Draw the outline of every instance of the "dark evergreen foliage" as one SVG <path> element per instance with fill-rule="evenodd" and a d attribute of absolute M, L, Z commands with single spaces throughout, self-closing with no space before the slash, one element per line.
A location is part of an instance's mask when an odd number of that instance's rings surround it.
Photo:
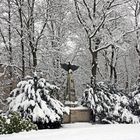
<path fill-rule="evenodd" d="M 18 113 L 14 112 L 12 114 L 11 112 L 8 116 L 2 115 L 0 117 L 0 134 L 7 134 L 16 133 L 24 131 L 36 130 L 38 129 L 37 125 L 36 125 L 33 123 L 28 119 L 23 119 Z"/>
<path fill-rule="evenodd" d="M 88 107 L 92 109 L 93 111 L 94 117 L 97 117 L 93 120 L 99 123 L 139 123 L 139 119 L 136 113 L 134 113 L 134 109 L 132 109 L 132 104 L 132 100 L 129 99 L 131 98 L 127 96 L 121 91 L 120 91 L 113 85 L 108 82 L 100 82 L 96 84 L 96 88 L 93 92 L 93 88 L 89 87 L 84 91 L 84 93 L 82 103 L 83 105 Z M 135 99 L 135 96 L 133 100 L 139 99 L 137 98 Z M 134 100 L 134 104 L 135 105 L 136 104 Z"/>
<path fill-rule="evenodd" d="M 22 81 L 17 84 L 17 88 L 12 91 L 9 98 L 8 99 L 9 105 L 9 109 L 7 113 L 14 111 L 19 112 L 22 117 L 28 119 L 30 119 L 33 123 L 37 124 L 37 125 L 39 129 L 50 128 L 59 128 L 61 125 L 63 117 L 63 113 L 66 112 L 66 109 L 63 104 L 52 96 L 53 91 L 58 92 L 59 88 L 57 86 L 49 84 L 44 78 L 37 78 L 37 76 L 36 76 L 32 79 Z"/>

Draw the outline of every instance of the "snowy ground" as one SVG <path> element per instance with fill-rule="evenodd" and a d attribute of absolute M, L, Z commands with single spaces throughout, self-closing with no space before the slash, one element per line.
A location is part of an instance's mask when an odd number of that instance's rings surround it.
<path fill-rule="evenodd" d="M 106 125 L 92 125 L 89 123 L 75 123 L 71 124 L 67 124 L 63 125 L 63 127 L 59 129 L 47 130 L 34 131 L 28 132 L 24 132 L 16 134 L 0 135 L 0 140 L 93 140 L 91 139 L 96 140 L 140 140 L 140 125 L 138 124 L 124 124 Z"/>

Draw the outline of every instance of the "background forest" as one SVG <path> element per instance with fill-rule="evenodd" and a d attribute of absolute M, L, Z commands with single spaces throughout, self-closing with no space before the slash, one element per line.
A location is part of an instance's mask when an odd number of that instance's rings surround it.
<path fill-rule="evenodd" d="M 74 73 L 76 86 L 76 90 L 78 97 L 81 97 L 87 83 L 92 84 L 101 81 L 110 81 L 111 84 L 115 84 L 118 88 L 128 93 L 138 84 L 140 75 L 140 39 L 139 35 L 140 23 L 140 0 L 0 0 L 0 80 L 0 101 L 1 107 L 5 104 L 4 100 L 8 95 L 10 90 L 14 88 L 19 81 L 24 79 L 28 75 L 32 75 L 35 70 L 43 77 L 53 84 L 57 85 L 61 90 L 63 92 L 65 88 L 66 80 L 66 73 L 61 68 L 61 63 L 66 63 L 70 62 L 79 66 L 79 69 Z M 56 95 L 58 99 L 62 100 L 63 94 Z"/>

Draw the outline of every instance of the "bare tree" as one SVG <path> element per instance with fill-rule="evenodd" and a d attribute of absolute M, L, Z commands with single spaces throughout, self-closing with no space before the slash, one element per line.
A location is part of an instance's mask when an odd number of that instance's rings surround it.
<path fill-rule="evenodd" d="M 136 82 L 140 82 L 139 78 L 140 80 L 140 47 L 139 28 L 140 30 L 139 25 L 140 9 L 140 1 L 138 0 L 133 0 L 131 1 L 130 1 L 128 5 L 129 9 L 128 14 L 130 14 L 131 19 L 132 17 L 133 22 L 131 24 L 131 28 L 132 26 L 133 30 L 127 31 L 125 35 L 124 33 L 124 37 L 128 37 L 131 36 L 131 38 L 129 38 L 129 44 L 135 49 L 137 56 L 138 63 L 135 63 L 136 65 L 138 64 L 138 72 L 137 77 L 138 81 Z"/>
<path fill-rule="evenodd" d="M 20 30 L 15 30 L 17 31 L 19 36 L 20 36 L 20 43 L 21 49 L 22 63 L 22 78 L 24 78 L 25 74 L 25 51 L 24 38 L 24 34 L 23 27 L 24 29 L 23 16 L 23 11 L 24 13 L 23 8 L 24 0 L 18 0 L 20 1 L 16 0 L 15 1 L 15 3 L 18 9 L 18 12 L 20 24 Z"/>
<path fill-rule="evenodd" d="M 136 29 L 140 28 L 139 27 L 139 23 L 140 9 L 140 1 L 139 0 L 135 0 L 137 1 L 134 1 L 135 5 L 134 13 L 135 21 L 135 29 Z M 138 57 L 138 61 L 139 65 L 138 67 L 139 73 L 138 78 L 138 82 L 140 82 L 140 44 L 139 40 L 140 42 L 139 35 L 139 31 L 137 30 L 136 33 L 136 43 L 134 47 L 135 47 Z"/>
<path fill-rule="evenodd" d="M 107 48 L 113 45 L 112 42 L 110 45 L 110 43 L 106 45 L 101 47 L 100 45 L 102 40 L 101 37 L 100 32 L 103 28 L 106 21 L 109 19 L 110 13 L 112 13 L 112 7 L 114 7 L 118 4 L 115 4 L 115 0 L 104 2 L 94 0 L 93 2 L 85 0 L 80 1 L 76 0 L 74 0 L 76 12 L 77 17 L 80 23 L 83 27 L 87 35 L 88 44 L 88 48 L 90 52 L 92 59 L 92 63 L 91 61 L 92 66 L 91 70 L 92 76 L 93 85 L 96 81 L 97 70 L 98 62 L 98 52 Z M 81 12 L 83 11 L 86 11 L 86 13 Z M 84 9 L 84 10 L 81 9 L 85 8 Z"/>

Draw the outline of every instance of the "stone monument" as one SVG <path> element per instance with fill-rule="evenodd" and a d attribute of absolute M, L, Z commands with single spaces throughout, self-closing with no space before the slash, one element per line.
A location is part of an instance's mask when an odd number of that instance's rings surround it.
<path fill-rule="evenodd" d="M 77 70 L 79 66 L 73 65 L 71 65 L 70 61 L 68 64 L 64 63 L 65 64 L 61 64 L 61 66 L 63 69 L 67 71 L 67 82 L 66 91 L 64 97 L 65 105 L 72 107 L 74 107 L 76 104 L 77 99 L 76 96 L 75 86 L 73 74 L 73 71 Z"/>

